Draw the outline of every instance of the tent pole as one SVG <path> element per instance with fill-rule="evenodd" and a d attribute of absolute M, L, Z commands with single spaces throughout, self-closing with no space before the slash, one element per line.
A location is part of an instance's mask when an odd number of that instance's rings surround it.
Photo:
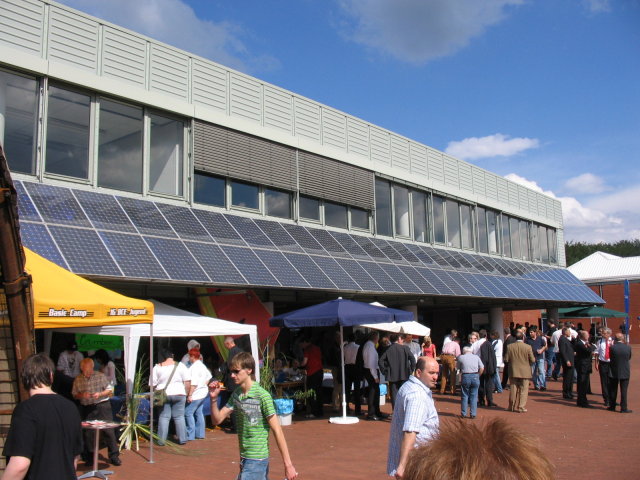
<path fill-rule="evenodd" d="M 150 395 L 149 399 L 150 419 L 150 452 L 149 463 L 154 463 L 153 455 L 154 451 L 153 431 L 154 423 L 154 407 L 153 403 L 154 395 L 154 387 L 153 382 L 150 382 Z M 153 359 L 154 350 L 153 347 L 153 321 L 150 325 L 150 344 L 149 351 L 150 349 L 149 367 L 150 377 L 151 377 L 154 364 Z"/>
<path fill-rule="evenodd" d="M 340 325 L 340 338 L 341 360 L 342 396 L 342 409 L 343 417 L 346 418 L 347 414 L 347 405 L 345 373 L 344 347 L 343 327 L 344 326 Z M 336 380 L 334 378 L 334 383 Z"/>

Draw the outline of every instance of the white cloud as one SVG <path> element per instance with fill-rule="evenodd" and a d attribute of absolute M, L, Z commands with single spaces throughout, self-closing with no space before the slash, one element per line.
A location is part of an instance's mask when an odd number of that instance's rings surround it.
<path fill-rule="evenodd" d="M 602 178 L 590 173 L 586 173 L 573 177 L 567 180 L 564 185 L 567 190 L 572 193 L 595 194 L 606 191 L 608 188 L 605 184 Z"/>
<path fill-rule="evenodd" d="M 523 0 L 395 0 L 391 1 L 379 0 L 338 0 L 340 5 L 351 21 L 344 28 L 346 36 L 356 42 L 388 54 L 402 61 L 417 64 L 425 64 L 431 60 L 452 54 L 468 45 L 472 38 L 482 35 L 486 29 L 499 23 L 506 18 L 506 6 L 523 4 Z"/>
<path fill-rule="evenodd" d="M 509 157 L 529 149 L 536 148 L 539 146 L 539 140 L 535 139 L 523 137 L 517 138 L 510 138 L 509 136 L 498 133 L 493 135 L 482 137 L 472 137 L 464 139 L 460 141 L 453 141 L 449 142 L 445 151 L 448 154 L 464 160 L 472 160 L 500 156 Z"/>
<path fill-rule="evenodd" d="M 251 55 L 241 39 L 245 33 L 239 25 L 224 21 L 215 22 L 198 18 L 192 7 L 179 0 L 58 0 L 62 3 L 107 21 L 143 34 L 157 40 L 215 61 L 232 68 L 247 72 L 256 69 L 274 69 L 280 64 L 277 60 L 267 55 L 261 56 Z"/>
<path fill-rule="evenodd" d="M 611 11 L 610 0 L 582 0 L 588 10 L 593 13 L 607 12 Z"/>

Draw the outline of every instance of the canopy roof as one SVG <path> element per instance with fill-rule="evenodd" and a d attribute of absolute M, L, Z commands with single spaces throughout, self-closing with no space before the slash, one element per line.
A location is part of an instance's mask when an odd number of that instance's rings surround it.
<path fill-rule="evenodd" d="M 127 297 L 112 291 L 72 273 L 24 247 L 26 259 L 26 270 L 32 277 L 32 285 L 34 304 L 34 325 L 36 329 L 48 328 L 81 327 L 104 325 L 117 325 L 153 322 L 154 307 L 151 302 Z"/>
<path fill-rule="evenodd" d="M 601 318 L 622 318 L 627 317 L 627 313 L 598 306 L 581 307 L 561 308 L 557 310 L 562 318 L 590 318 L 594 317 Z"/>
<path fill-rule="evenodd" d="M 410 321 L 399 323 L 396 322 L 365 324 L 359 326 L 363 327 L 388 332 L 409 334 L 419 336 L 430 336 L 430 328 L 416 321 Z"/>

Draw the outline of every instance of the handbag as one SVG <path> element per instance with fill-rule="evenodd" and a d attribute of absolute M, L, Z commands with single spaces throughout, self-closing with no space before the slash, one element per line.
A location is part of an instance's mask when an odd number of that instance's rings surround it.
<path fill-rule="evenodd" d="M 170 376 L 164 388 L 162 389 L 154 390 L 153 395 L 153 405 L 157 407 L 163 406 L 167 401 L 166 387 L 170 384 L 173 376 L 178 366 L 178 362 L 176 362 Z"/>

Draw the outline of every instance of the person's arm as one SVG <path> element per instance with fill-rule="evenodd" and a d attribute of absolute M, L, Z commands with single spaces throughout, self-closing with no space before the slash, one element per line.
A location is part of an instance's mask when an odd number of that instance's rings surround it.
<path fill-rule="evenodd" d="M 223 408 L 219 410 L 217 403 L 217 399 L 221 390 L 220 383 L 216 381 L 209 384 L 209 391 L 211 410 L 211 417 L 212 421 L 215 425 L 219 425 L 223 421 L 231 414 L 233 410 L 227 406 L 223 406 Z"/>
<path fill-rule="evenodd" d="M 404 472 L 409 455 L 413 449 L 416 441 L 417 432 L 412 432 L 404 431 L 401 444 L 399 461 L 398 465 L 396 469 L 395 478 L 399 480 L 404 478 Z"/>
<path fill-rule="evenodd" d="M 284 464 L 285 476 L 287 480 L 294 480 L 299 475 L 293 465 L 290 457 L 286 440 L 276 415 L 271 415 L 268 419 L 269 425 L 273 433 Z"/>
<path fill-rule="evenodd" d="M 20 456 L 12 456 L 9 461 L 5 470 L 5 472 L 1 479 L 6 480 L 21 480 L 25 478 L 30 466 L 31 461 L 29 458 Z"/>

